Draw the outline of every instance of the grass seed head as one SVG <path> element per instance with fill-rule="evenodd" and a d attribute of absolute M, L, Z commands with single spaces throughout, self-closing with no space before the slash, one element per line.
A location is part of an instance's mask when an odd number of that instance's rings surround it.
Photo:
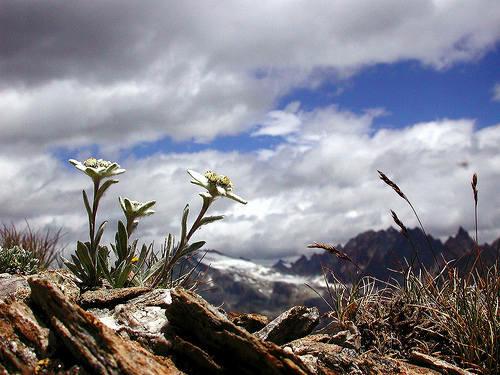
<path fill-rule="evenodd" d="M 388 185 L 400 196 L 404 199 L 407 200 L 407 198 L 398 185 L 391 180 L 382 172 L 378 170 L 377 171 L 379 174 L 380 179 Z"/>

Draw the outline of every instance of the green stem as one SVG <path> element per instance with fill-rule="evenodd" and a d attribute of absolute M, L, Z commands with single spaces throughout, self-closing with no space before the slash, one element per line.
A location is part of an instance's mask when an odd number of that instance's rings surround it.
<path fill-rule="evenodd" d="M 96 216 L 99 202 L 97 198 L 97 193 L 99 188 L 100 180 L 98 179 L 94 179 L 93 198 L 92 216 L 89 224 L 90 228 L 90 244 L 91 242 L 90 248 L 92 257 L 94 258 L 97 252 L 97 248 L 96 250 L 97 245 L 95 242 L 95 230 Z"/>
<path fill-rule="evenodd" d="M 127 231 L 127 235 L 129 239 L 134 229 L 133 226 L 134 219 L 131 217 L 127 215 L 126 219 L 127 219 L 126 229 Z"/>
<path fill-rule="evenodd" d="M 210 206 L 214 199 L 210 198 L 211 199 L 203 199 L 203 205 L 196 219 L 185 238 L 182 238 L 177 250 L 171 259 L 167 262 L 165 258 L 165 265 L 162 269 L 158 274 L 151 285 L 152 288 L 155 288 L 168 273 L 171 268 L 176 264 L 178 260 L 182 258 L 184 249 L 189 242 L 190 239 L 195 232 L 200 226 L 201 221 L 208 210 Z"/>
<path fill-rule="evenodd" d="M 187 244 L 192 236 L 199 227 L 201 221 L 208 210 L 210 206 L 213 201 L 213 197 L 209 199 L 203 200 L 203 205 L 198 216 L 192 226 L 186 237 L 185 245 L 186 244 Z"/>

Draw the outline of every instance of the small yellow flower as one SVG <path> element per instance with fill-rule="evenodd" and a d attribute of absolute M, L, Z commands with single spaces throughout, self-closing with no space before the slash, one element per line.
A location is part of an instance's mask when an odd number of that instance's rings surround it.
<path fill-rule="evenodd" d="M 140 260 L 139 259 L 138 257 L 134 257 L 131 259 L 131 263 L 136 263 Z"/>

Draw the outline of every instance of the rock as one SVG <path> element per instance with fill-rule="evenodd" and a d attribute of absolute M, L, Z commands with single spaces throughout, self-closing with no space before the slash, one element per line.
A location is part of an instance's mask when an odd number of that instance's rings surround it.
<path fill-rule="evenodd" d="M 150 288 L 140 287 L 132 287 L 128 288 L 102 289 L 86 291 L 82 294 L 79 302 L 82 307 L 111 307 L 124 302 L 147 292 L 150 291 Z"/>
<path fill-rule="evenodd" d="M 236 325 L 245 329 L 249 332 L 253 333 L 263 328 L 269 323 L 269 319 L 265 315 L 252 313 L 242 313 L 230 312 L 228 315 L 229 320 Z"/>
<path fill-rule="evenodd" d="M 77 279 L 69 270 L 61 269 L 54 270 L 47 270 L 40 273 L 36 276 L 45 279 L 56 285 L 71 302 L 76 302 L 80 297 L 80 287 L 78 286 Z"/>
<path fill-rule="evenodd" d="M 49 329 L 40 325 L 29 308 L 25 303 L 11 299 L 7 301 L 0 301 L 0 362 L 9 372 L 19 372 L 25 374 L 32 372 L 37 363 L 37 353 L 42 356 L 48 355 L 49 341 Z"/>
<path fill-rule="evenodd" d="M 147 289 L 147 292 L 133 298 L 124 303 L 108 308 L 93 308 L 88 310 L 101 320 L 100 321 L 115 331 L 122 337 L 134 340 L 138 342 L 145 348 L 157 355 L 167 355 L 171 347 L 171 343 L 165 338 L 162 332 L 165 328 L 168 322 L 165 313 L 165 308 L 171 300 L 169 289 L 159 289 L 151 290 Z"/>
<path fill-rule="evenodd" d="M 262 340 L 270 341 L 280 345 L 284 344 L 295 339 L 303 337 L 309 334 L 319 322 L 319 312 L 317 308 L 308 308 L 304 306 L 295 306 L 280 315 L 266 326 L 254 334 Z"/>
<path fill-rule="evenodd" d="M 316 333 L 325 333 L 330 335 L 330 341 L 340 346 L 356 350 L 360 350 L 361 346 L 361 335 L 357 327 L 352 321 L 338 322 L 334 320 L 327 325 L 321 329 L 316 331 Z"/>
<path fill-rule="evenodd" d="M 12 275 L 8 273 L 0 274 L 0 300 L 10 297 L 15 297 L 19 299 L 24 299 L 29 296 L 30 290 L 26 277 L 19 275 Z"/>
<path fill-rule="evenodd" d="M 271 342 L 265 342 L 229 321 L 224 315 L 196 294 L 177 287 L 171 291 L 172 302 L 165 311 L 169 321 L 168 336 L 174 336 L 172 349 L 176 363 L 182 362 L 184 366 L 191 365 L 184 369 L 194 373 L 203 373 L 203 367 L 216 366 L 223 368 L 225 373 L 252 374 L 310 374 L 309 370 L 298 357 L 285 351 Z M 177 345 L 175 337 L 181 338 L 182 342 L 187 342 L 194 348 L 192 352 L 186 352 L 185 345 Z M 201 359 L 196 353 L 205 353 L 205 357 L 210 359 L 210 364 L 205 360 L 202 364 L 194 362 Z"/>
<path fill-rule="evenodd" d="M 15 275 L 5 273 L 0 275 L 0 300 L 9 297 L 13 297 L 19 300 L 26 300 L 29 296 L 31 291 L 27 280 L 29 276 Z M 73 302 L 79 298 L 80 294 L 80 289 L 73 274 L 67 270 L 46 270 L 36 275 L 37 277 L 46 279 L 57 285 L 66 296 Z"/>
<path fill-rule="evenodd" d="M 467 371 L 449 363 L 441 359 L 416 351 L 412 351 L 411 354 L 412 359 L 418 362 L 427 364 L 440 371 L 446 374 L 459 375 L 473 375 L 471 372 Z"/>
<path fill-rule="evenodd" d="M 128 304 L 133 304 L 139 306 L 155 306 L 165 308 L 169 306 L 171 302 L 171 297 L 169 289 L 155 289 L 148 292 L 138 296 L 128 301 Z"/>
<path fill-rule="evenodd" d="M 375 353 L 367 353 L 358 355 L 354 350 L 344 348 L 331 342 L 331 337 L 327 334 L 314 334 L 291 342 L 284 346 L 284 350 L 299 356 L 302 360 L 309 368 L 310 372 L 317 374 L 374 374 L 383 375 L 387 374 L 412 375 L 437 375 L 439 372 L 409 364 L 403 361 L 378 355 Z"/>
<path fill-rule="evenodd" d="M 111 309 L 90 309 L 89 312 L 93 313 L 104 324 L 115 331 L 122 337 L 136 341 L 153 353 L 159 355 L 167 355 L 171 345 L 165 338 L 162 331 L 168 322 L 165 313 L 165 309 L 157 306 L 143 306 L 131 303 L 120 304 Z"/>
<path fill-rule="evenodd" d="M 31 299 L 45 314 L 51 329 L 56 333 L 57 339 L 61 341 L 75 359 L 79 363 L 92 373 L 107 374 L 177 374 L 181 373 L 168 358 L 156 356 L 136 343 L 119 337 L 115 332 L 103 324 L 92 314 L 87 312 L 77 305 L 68 300 L 59 289 L 48 281 L 38 278 L 30 278 L 28 281 L 31 288 Z"/>

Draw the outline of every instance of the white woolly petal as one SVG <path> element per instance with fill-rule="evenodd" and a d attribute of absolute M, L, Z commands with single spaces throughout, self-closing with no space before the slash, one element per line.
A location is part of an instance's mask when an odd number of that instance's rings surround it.
<path fill-rule="evenodd" d="M 201 185 L 205 187 L 208 183 L 209 182 L 207 178 L 203 175 L 193 170 L 187 170 L 187 172 L 194 180 L 199 182 Z"/>
<path fill-rule="evenodd" d="M 243 204 L 247 204 L 248 202 L 241 197 L 229 191 L 226 194 L 227 197 Z"/>

